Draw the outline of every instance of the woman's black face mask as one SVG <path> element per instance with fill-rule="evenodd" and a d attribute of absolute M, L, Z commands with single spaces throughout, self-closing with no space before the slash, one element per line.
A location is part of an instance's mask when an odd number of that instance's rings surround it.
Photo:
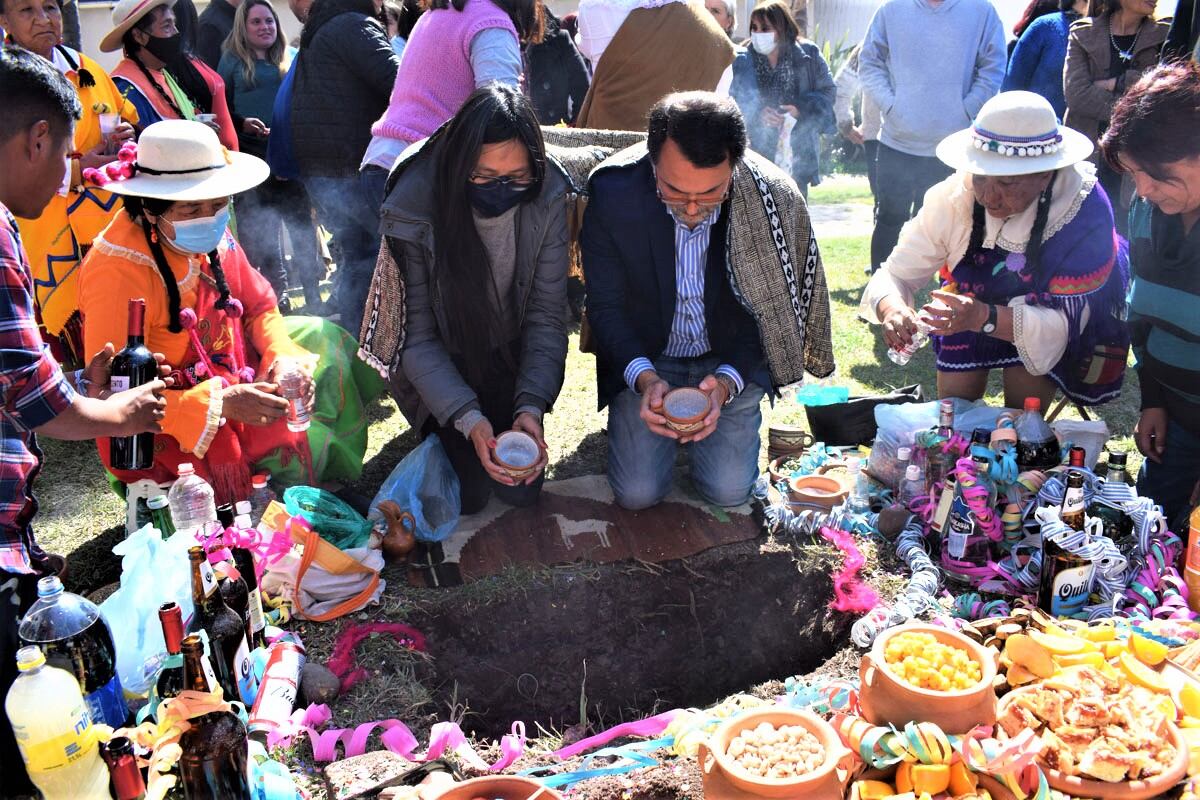
<path fill-rule="evenodd" d="M 151 36 L 145 45 L 145 49 L 158 59 L 166 63 L 171 62 L 178 57 L 181 51 L 182 43 L 181 34 L 177 33 L 169 37 L 161 37 Z"/>
<path fill-rule="evenodd" d="M 510 178 L 497 178 L 480 183 L 468 182 L 468 198 L 473 208 L 482 216 L 489 218 L 499 216 L 525 200 L 532 185 L 530 182 L 519 183 Z"/>

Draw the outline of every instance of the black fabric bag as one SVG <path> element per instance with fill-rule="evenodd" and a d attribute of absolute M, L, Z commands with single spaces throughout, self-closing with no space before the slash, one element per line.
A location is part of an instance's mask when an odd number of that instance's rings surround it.
<path fill-rule="evenodd" d="M 919 383 L 896 389 L 886 395 L 851 397 L 847 402 L 822 406 L 806 406 L 806 412 L 811 433 L 815 440 L 830 446 L 844 446 L 871 445 L 875 438 L 877 430 L 874 415 L 875 407 L 880 404 L 920 403 L 924 401 L 923 391 Z"/>

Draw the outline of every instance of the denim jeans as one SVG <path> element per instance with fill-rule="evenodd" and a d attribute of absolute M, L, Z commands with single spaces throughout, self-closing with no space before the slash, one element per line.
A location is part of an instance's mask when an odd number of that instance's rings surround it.
<path fill-rule="evenodd" d="M 708 502 L 718 506 L 735 506 L 746 502 L 758 474 L 759 434 L 762 419 L 760 403 L 765 391 L 754 383 L 747 383 L 742 393 L 722 410 L 715 431 L 703 440 L 683 445 L 689 457 L 692 482 L 701 496 Z M 608 478 L 617 503 L 626 509 L 639 510 L 658 504 L 672 488 L 673 469 L 678 445 L 676 441 L 651 432 L 640 417 L 641 396 L 626 388 L 611 402 L 608 419 Z M 661 357 L 654 361 L 658 375 L 673 387 L 696 386 L 720 365 L 715 358 L 682 359 Z"/>
<path fill-rule="evenodd" d="M 950 175 L 954 171 L 935 157 L 914 156 L 894 149 L 880 142 L 876 159 L 877 216 L 871 242 L 872 270 L 878 269 L 895 247 L 902 227 L 921 207 L 927 190 Z"/>
<path fill-rule="evenodd" d="M 372 208 L 360 187 L 359 175 L 333 177 L 308 176 L 303 181 L 318 211 L 321 224 L 329 231 L 337 248 L 337 269 L 334 275 L 334 307 L 340 314 L 340 325 L 356 338 L 359 334 L 366 300 L 378 254 L 381 238 L 378 227 L 378 207 Z"/>
<path fill-rule="evenodd" d="M 1169 420 L 1166 438 L 1166 445 L 1161 464 L 1145 459 L 1138 475 L 1137 488 L 1139 494 L 1152 499 L 1162 507 L 1171 530 L 1187 538 L 1186 515 L 1192 510 L 1189 501 L 1192 490 L 1200 476 L 1200 437 L 1190 432 L 1173 420 Z"/>

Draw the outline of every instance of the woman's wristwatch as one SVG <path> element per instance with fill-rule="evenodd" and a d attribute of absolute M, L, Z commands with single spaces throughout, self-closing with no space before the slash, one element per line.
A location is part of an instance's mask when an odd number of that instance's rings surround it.
<path fill-rule="evenodd" d="M 986 320 L 981 328 L 980 332 L 986 335 L 990 335 L 995 332 L 997 326 L 998 310 L 997 306 L 988 304 L 988 315 Z"/>

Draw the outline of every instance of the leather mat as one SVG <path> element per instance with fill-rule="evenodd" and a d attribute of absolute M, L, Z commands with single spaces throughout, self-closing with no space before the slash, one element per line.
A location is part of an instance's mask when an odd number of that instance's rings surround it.
<path fill-rule="evenodd" d="M 510 508 L 493 497 L 484 511 L 462 518 L 456 531 L 444 542 L 430 545 L 419 543 L 410 563 L 409 580 L 413 586 L 451 586 L 496 574 L 511 565 L 553 566 L 577 562 L 604 564 L 633 559 L 655 563 L 685 558 L 714 547 L 753 539 L 761 533 L 760 518 L 749 503 L 732 509 L 711 506 L 677 486 L 660 505 L 636 513 L 617 507 L 605 476 L 595 475 L 545 483 L 538 504 L 524 509 Z"/>

